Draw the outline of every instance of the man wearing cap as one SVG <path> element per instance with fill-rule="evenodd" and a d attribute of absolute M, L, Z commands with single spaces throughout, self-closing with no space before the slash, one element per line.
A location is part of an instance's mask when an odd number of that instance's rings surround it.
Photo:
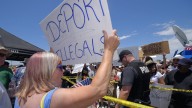
<path fill-rule="evenodd" d="M 186 58 L 182 58 L 184 59 L 179 60 L 178 65 L 178 69 L 176 70 L 174 70 L 167 74 L 165 78 L 165 83 L 168 85 L 173 85 L 174 88 L 178 90 L 178 91 L 173 91 L 169 108 L 192 108 L 192 92 L 185 92 L 188 90 L 192 90 L 192 70 L 191 66 L 192 64 L 192 60 Z M 179 91 L 180 90 L 185 90 L 183 91 Z"/>
<path fill-rule="evenodd" d="M 7 68 L 8 67 L 3 66 L 6 59 L 6 55 L 7 56 L 9 55 L 9 51 L 5 48 L 2 46 L 0 46 L 0 108 L 11 108 L 12 106 L 11 107 L 11 102 L 9 97 L 7 93 L 8 88 L 10 80 L 12 76 L 12 72 L 11 69 Z"/>
<path fill-rule="evenodd" d="M 178 62 L 179 60 L 185 58 L 183 56 L 179 55 L 175 55 L 172 59 L 172 63 L 168 68 L 168 70 L 169 72 L 178 68 Z"/>
<path fill-rule="evenodd" d="M 6 89 L 7 90 L 8 90 L 9 84 L 11 80 L 13 73 L 11 69 L 3 66 L 7 56 L 10 54 L 9 50 L 2 46 L 0 46 L 0 81 L 4 86 Z"/>
<path fill-rule="evenodd" d="M 140 103 L 149 105 L 150 104 L 149 97 L 149 90 L 150 76 L 148 68 L 146 67 L 144 63 L 138 60 L 135 60 L 135 59 L 132 53 L 128 50 L 124 50 L 120 52 L 119 57 L 120 58 L 119 62 L 123 62 L 122 63 L 125 67 L 121 75 L 120 87 L 120 91 L 119 98 L 125 100 L 131 101 L 134 102 L 138 102 Z M 116 108 L 120 108 L 120 105 L 118 104 L 117 103 Z M 123 108 L 127 108 L 125 107 L 123 106 Z"/>

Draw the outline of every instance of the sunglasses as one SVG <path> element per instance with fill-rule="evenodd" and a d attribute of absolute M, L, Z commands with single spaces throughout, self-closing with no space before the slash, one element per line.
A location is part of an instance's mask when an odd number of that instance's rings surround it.
<path fill-rule="evenodd" d="M 0 53 L 0 57 L 5 57 L 6 55 L 7 54 Z"/>
<path fill-rule="evenodd" d="M 60 64 L 56 66 L 58 67 L 57 68 L 61 70 L 62 72 L 64 70 L 62 65 Z"/>

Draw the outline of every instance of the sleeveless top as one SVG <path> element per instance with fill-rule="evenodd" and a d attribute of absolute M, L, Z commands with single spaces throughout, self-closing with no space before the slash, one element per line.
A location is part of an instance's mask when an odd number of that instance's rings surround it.
<path fill-rule="evenodd" d="M 38 108 L 50 108 L 51 101 L 53 93 L 59 88 L 54 88 L 56 89 L 51 90 L 44 95 L 41 100 L 40 107 Z M 14 108 L 20 108 L 17 96 L 15 100 Z"/>

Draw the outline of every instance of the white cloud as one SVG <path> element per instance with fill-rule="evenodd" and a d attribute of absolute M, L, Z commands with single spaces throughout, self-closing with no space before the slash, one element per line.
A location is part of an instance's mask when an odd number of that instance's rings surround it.
<path fill-rule="evenodd" d="M 162 28 L 159 28 L 163 30 L 153 33 L 154 34 L 162 36 L 167 36 L 174 35 L 174 32 L 172 28 L 172 25 L 175 25 L 175 21 L 169 21 L 168 23 L 156 24 L 152 24 L 157 27 L 161 27 Z"/>
<path fill-rule="evenodd" d="M 172 27 L 168 27 L 163 30 L 158 32 L 156 32 L 153 34 L 161 35 L 165 36 L 174 35 L 174 31 L 173 31 Z"/>
<path fill-rule="evenodd" d="M 119 39 L 121 40 L 125 39 L 132 36 L 127 35 L 125 36 L 120 36 Z"/>
<path fill-rule="evenodd" d="M 122 40 L 130 37 L 134 35 L 137 35 L 137 33 L 133 33 L 128 35 L 123 36 L 119 36 L 119 39 Z"/>
<path fill-rule="evenodd" d="M 170 21 L 167 23 L 162 23 L 160 24 L 156 23 L 158 24 L 153 24 L 153 25 L 158 27 L 159 26 L 165 28 L 167 28 L 175 24 L 175 21 Z"/>

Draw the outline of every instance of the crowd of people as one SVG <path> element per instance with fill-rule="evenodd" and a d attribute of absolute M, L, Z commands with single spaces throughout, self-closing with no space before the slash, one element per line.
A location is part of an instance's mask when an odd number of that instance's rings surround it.
<path fill-rule="evenodd" d="M 192 59 L 185 58 L 180 55 L 176 55 L 176 56 L 172 58 L 172 60 L 167 62 L 165 58 L 165 54 L 162 54 L 163 58 L 162 62 L 157 63 L 150 57 L 145 57 L 145 59 L 140 61 L 135 59 L 132 53 L 128 50 L 123 50 L 119 55 L 120 60 L 119 60 L 125 67 L 123 71 L 122 70 L 120 85 L 121 85 L 120 90 L 120 94 L 119 98 L 122 99 L 134 102 L 141 103 L 146 105 L 150 105 L 150 100 L 149 95 L 150 93 L 149 84 L 153 85 L 158 84 L 174 85 L 173 86 L 173 88 L 177 89 L 186 90 L 192 90 Z M 192 106 L 192 93 L 186 92 L 177 91 L 173 91 L 171 98 L 171 101 L 168 107 L 171 108 L 180 108 L 184 107 L 187 108 L 191 108 Z M 116 104 L 116 108 L 127 108 L 118 104 Z"/>
<path fill-rule="evenodd" d="M 162 60 L 158 62 L 153 60 L 154 59 L 148 56 L 141 60 L 137 60 L 134 56 L 132 52 L 128 50 L 124 50 L 119 53 L 119 61 L 123 64 L 120 66 L 113 66 L 113 55 L 119 44 L 119 39 L 115 31 L 113 31 L 112 36 L 108 36 L 107 32 L 104 31 L 104 54 L 101 62 L 96 64 L 91 63 L 88 67 L 85 63 L 82 71 L 76 74 L 72 74 L 73 67 L 69 65 L 65 66 L 62 65 L 62 60 L 55 54 L 51 52 L 40 52 L 36 53 L 29 58 L 24 60 L 24 66 L 19 66 L 14 70 L 10 70 L 8 62 L 5 61 L 10 54 L 9 50 L 2 46 L 0 46 L 0 108 L 21 108 L 25 107 L 30 108 L 38 107 L 45 108 L 83 108 L 91 106 L 96 102 L 100 102 L 99 107 L 103 105 L 106 100 L 102 99 L 103 96 L 108 95 L 121 99 L 150 106 L 151 102 L 149 97 L 150 91 L 150 85 L 162 84 L 163 85 L 173 85 L 173 88 L 184 90 L 192 90 L 192 59 L 182 57 L 181 55 L 177 55 L 170 60 L 166 60 L 166 54 L 162 53 L 163 57 Z M 187 92 L 173 91 L 169 108 L 179 108 L 183 107 L 188 108 L 192 108 L 192 92 Z M 71 82 L 77 83 L 87 78 L 91 78 L 90 85 L 70 88 L 74 85 L 66 80 L 62 79 L 62 76 L 76 77 Z M 108 103 L 107 107 L 125 108 L 127 107 L 117 103 L 112 106 L 110 102 L 106 102 Z"/>

